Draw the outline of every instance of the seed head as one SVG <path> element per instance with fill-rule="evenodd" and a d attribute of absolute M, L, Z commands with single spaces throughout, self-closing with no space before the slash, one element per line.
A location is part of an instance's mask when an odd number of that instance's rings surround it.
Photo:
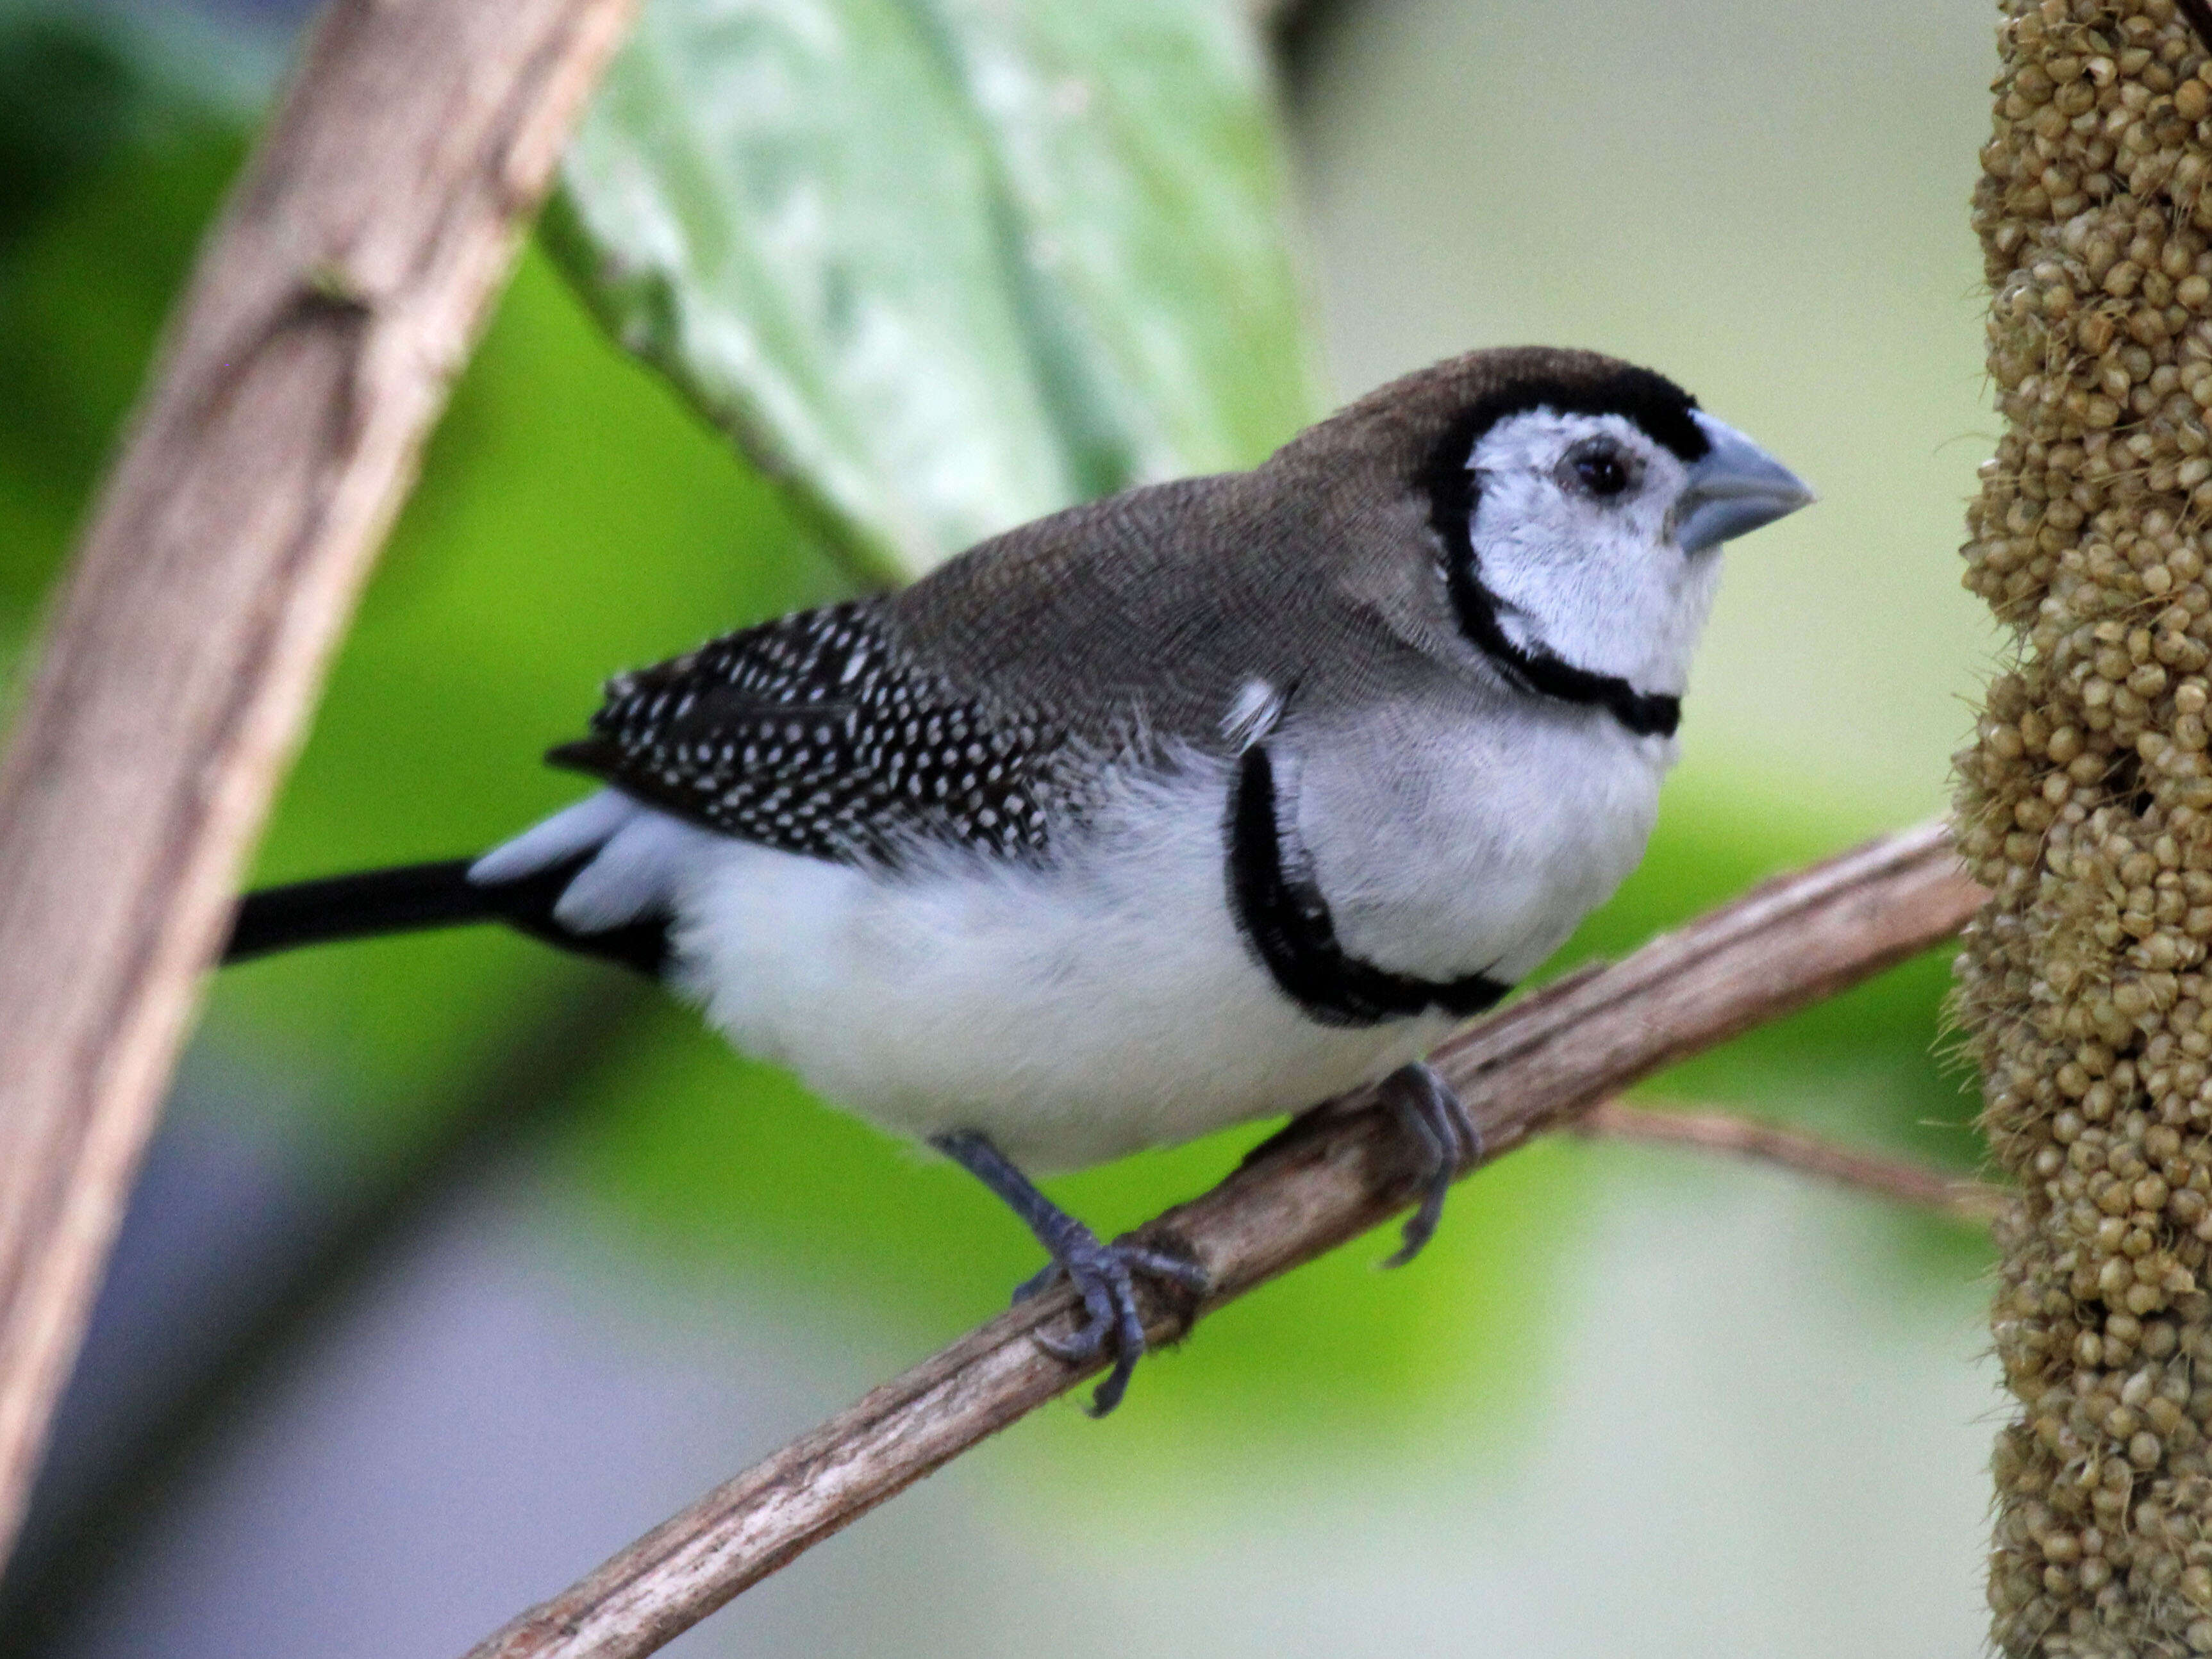
<path fill-rule="evenodd" d="M 1984 1071 L 1985 1128 L 2019 1194 L 1997 1229 L 2003 1255 L 1993 1310 L 1996 1349 L 2019 1410 L 1992 1460 L 1999 1492 L 1989 1592 L 2000 1650 L 2057 1659 L 2212 1652 L 2212 1388 L 2195 1384 L 2212 1363 L 2212 1298 L 2203 1289 L 2212 1218 L 2212 61 L 2168 0 L 2004 0 L 1995 118 L 1972 206 L 1993 298 L 1987 325 L 1990 374 L 2005 428 L 1969 511 L 1965 581 L 2014 631 L 2016 662 L 1991 684 L 1972 745 L 1959 757 L 1958 842 L 1993 901 L 1963 940 L 1958 1000 Z"/>

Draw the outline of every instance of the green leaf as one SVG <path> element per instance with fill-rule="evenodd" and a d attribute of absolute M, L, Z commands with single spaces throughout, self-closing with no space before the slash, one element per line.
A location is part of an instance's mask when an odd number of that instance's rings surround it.
<path fill-rule="evenodd" d="M 659 366 L 795 495 L 851 562 L 877 580 L 913 575 L 986 535 L 1129 483 L 1251 464 L 1311 416 L 1310 368 L 1283 229 L 1284 182 L 1262 62 L 1241 7 L 1210 0 L 653 0 L 570 151 L 548 237 L 604 319 L 623 341 Z"/>

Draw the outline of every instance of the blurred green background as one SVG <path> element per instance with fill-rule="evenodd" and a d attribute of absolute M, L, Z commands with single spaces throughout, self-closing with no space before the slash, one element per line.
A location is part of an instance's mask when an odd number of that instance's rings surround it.
<path fill-rule="evenodd" d="M 962 535 L 1135 477 L 1255 459 L 1313 410 L 1470 345 L 1546 340 L 1602 348 L 1661 368 L 1814 481 L 1823 503 L 1734 550 L 1651 856 L 1559 960 L 1618 951 L 1766 874 L 1936 811 L 1996 641 L 1954 580 L 1960 506 L 1989 443 L 1966 191 L 1987 118 L 1983 14 L 1887 0 L 1842 15 L 1706 0 L 1670 8 L 1317 0 L 1261 28 L 1197 0 L 1066 11 L 940 7 L 955 44 L 1097 71 L 1098 155 L 1024 148 L 1019 102 L 915 114 L 982 172 L 834 152 L 850 178 L 975 197 L 1051 242 L 1054 260 L 1009 264 L 944 208 L 944 244 L 897 242 L 916 359 L 865 375 L 816 356 L 777 243 L 685 314 L 650 261 L 606 256 L 656 234 L 627 168 L 696 134 L 638 133 L 615 94 L 593 118 L 556 235 L 531 247 L 438 432 L 261 851 L 261 880 L 477 850 L 577 793 L 533 757 L 579 729 L 605 673 L 836 592 Z M 216 985 L 0 1611 L 9 1653 L 431 1654 L 455 1650 L 686 1498 L 998 1307 L 1036 1252 L 988 1195 L 707 1039 L 686 1014 L 521 940 L 480 933 L 313 952 L 225 974 Z M 1190 1653 L 1923 1654 L 1977 1644 L 1990 1374 L 1982 1360 L 1980 1238 L 1770 1173 L 1580 1143 L 1541 1145 L 1471 1182 L 1417 1268 L 1384 1276 L 1363 1243 L 1228 1310 L 1140 1377 L 1111 1423 L 1046 1412 L 710 1621 L 681 1651 Z M 0 3 L 0 643 L 21 652 L 174 294 L 285 57 L 296 7 Z M 1940 957 L 1685 1067 L 1655 1087 L 1970 1170 L 1967 1079 L 1940 1060 Z M 1105 1228 L 1129 1225 L 1232 1165 L 1251 1130 L 1054 1182 L 1060 1199 Z M 601 319 L 812 482 L 781 492 Z M 782 379 L 711 343 L 781 304 Z M 663 76 L 696 64 L 697 42 L 662 31 Z M 779 9 L 731 3 L 708 15 L 749 28 Z M 1163 70 L 1146 31 L 1197 43 Z M 782 9 L 896 21 L 898 7 Z M 925 347 L 975 379 L 947 390 Z"/>

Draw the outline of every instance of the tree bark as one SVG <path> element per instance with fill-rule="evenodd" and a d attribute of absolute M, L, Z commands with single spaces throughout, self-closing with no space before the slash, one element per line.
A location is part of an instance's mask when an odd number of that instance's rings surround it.
<path fill-rule="evenodd" d="M 1665 1065 L 1844 988 L 1953 934 L 1985 896 L 1960 871 L 1941 828 L 1905 832 L 1761 888 L 1613 966 L 1558 981 L 1449 1041 L 1431 1057 L 1481 1128 L 1485 1163 Z M 469 1652 L 466 1659 L 638 1659 L 896 1493 L 1102 1368 L 1064 1364 L 1033 1340 L 1041 1328 L 1065 1336 L 1076 1310 L 1066 1290 L 1018 1305 L 666 1521 L 565 1593 L 522 1615 Z M 1213 1191 L 1139 1229 L 1138 1237 L 1203 1264 L 1212 1285 L 1204 1299 L 1157 1292 L 1146 1304 L 1147 1333 L 1157 1344 L 1177 1340 L 1206 1312 L 1382 1223 L 1419 1195 L 1395 1120 L 1363 1094 L 1297 1118 Z"/>
<path fill-rule="evenodd" d="M 85 533 L 0 775 L 0 1550 L 14 1534 L 56 1397 L 240 874 L 375 550 L 411 482 L 418 453 L 550 180 L 561 146 L 630 16 L 635 0 L 334 0 L 315 27 L 287 97 L 206 246 L 166 343 L 162 366 Z"/>

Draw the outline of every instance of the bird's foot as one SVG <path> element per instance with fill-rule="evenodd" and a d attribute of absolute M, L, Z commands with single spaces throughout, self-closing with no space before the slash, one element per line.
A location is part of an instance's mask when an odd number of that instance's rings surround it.
<path fill-rule="evenodd" d="M 1070 1337 L 1037 1334 L 1035 1340 L 1048 1352 L 1068 1364 L 1086 1364 L 1110 1346 L 1115 1356 L 1113 1367 L 1094 1393 L 1088 1413 L 1101 1418 L 1120 1403 L 1135 1365 L 1149 1348 L 1136 1298 L 1134 1280 L 1140 1275 L 1200 1295 L 1209 1287 L 1207 1273 L 1193 1261 L 1127 1241 L 1101 1243 L 1087 1226 L 1067 1217 L 1067 1229 L 1060 1237 L 1048 1242 L 1055 1259 L 1016 1290 L 1013 1299 L 1019 1304 L 1066 1279 L 1075 1288 L 1084 1308 L 1084 1323 Z"/>
<path fill-rule="evenodd" d="M 1088 1364 L 1110 1346 L 1115 1355 L 1112 1368 L 1094 1394 L 1089 1414 L 1102 1418 L 1121 1402 L 1133 1370 L 1149 1347 L 1136 1297 L 1135 1279 L 1140 1275 L 1201 1295 L 1210 1284 L 1204 1268 L 1185 1258 L 1127 1240 L 1103 1243 L 1089 1227 L 1052 1204 L 985 1136 L 974 1131 L 957 1131 L 936 1137 L 932 1144 L 979 1178 L 1013 1209 L 1052 1256 L 1051 1264 L 1016 1289 L 1016 1303 L 1035 1297 L 1066 1277 L 1083 1304 L 1084 1322 L 1070 1337 L 1036 1334 L 1035 1339 L 1047 1352 L 1069 1364 Z"/>
<path fill-rule="evenodd" d="M 1401 1226 L 1401 1247 L 1381 1264 L 1388 1268 L 1403 1266 L 1416 1257 L 1435 1233 L 1447 1194 L 1462 1169 L 1481 1157 L 1482 1136 L 1454 1091 L 1433 1069 L 1422 1062 L 1407 1065 L 1384 1080 L 1382 1090 L 1419 1153 L 1420 1204 Z"/>

